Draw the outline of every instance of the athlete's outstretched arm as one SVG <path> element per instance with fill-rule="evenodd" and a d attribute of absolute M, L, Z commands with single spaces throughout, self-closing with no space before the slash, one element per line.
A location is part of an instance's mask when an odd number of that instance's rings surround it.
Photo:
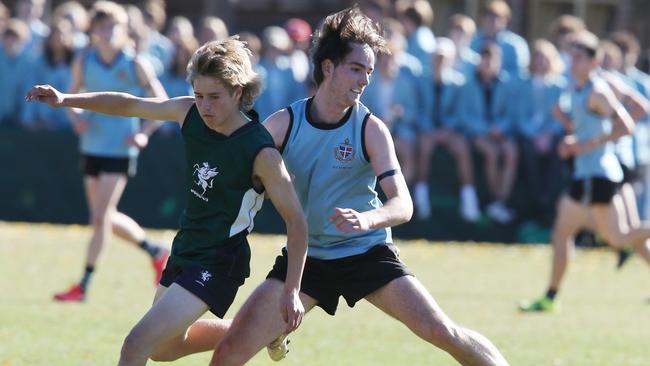
<path fill-rule="evenodd" d="M 177 121 L 182 123 L 189 109 L 194 102 L 194 97 L 179 97 L 170 99 L 164 98 L 141 98 L 126 93 L 116 92 L 101 92 L 70 94 L 62 93 L 50 85 L 38 85 L 31 88 L 26 97 L 27 102 L 34 100 L 47 104 L 53 107 L 67 107 L 78 108 L 111 115 L 139 117 L 146 119 L 169 121 Z"/>
<path fill-rule="evenodd" d="M 358 212 L 350 208 L 335 208 L 335 212 L 330 216 L 330 220 L 334 221 L 338 229 L 343 232 L 362 231 L 370 229 L 391 227 L 407 222 L 411 219 L 413 211 L 412 201 L 404 178 L 400 170 L 400 166 L 396 155 L 392 138 L 388 129 L 384 123 L 372 114 L 366 124 L 365 136 L 366 148 L 370 162 L 380 185 L 387 198 L 383 206 L 366 212 Z"/>
<path fill-rule="evenodd" d="M 298 198 L 293 187 L 289 174 L 280 155 L 275 148 L 264 148 L 257 156 L 254 163 L 254 177 L 258 178 L 264 186 L 267 195 L 271 200 L 276 209 L 285 222 L 287 229 L 287 245 L 288 259 L 287 272 L 281 302 L 281 312 L 284 319 L 287 324 L 286 333 L 293 331 L 300 325 L 305 311 L 299 296 L 302 275 L 306 258 L 307 248 L 307 224 Z"/>

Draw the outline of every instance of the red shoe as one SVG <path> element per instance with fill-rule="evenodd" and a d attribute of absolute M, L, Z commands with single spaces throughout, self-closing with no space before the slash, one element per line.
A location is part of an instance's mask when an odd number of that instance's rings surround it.
<path fill-rule="evenodd" d="M 165 269 L 169 255 L 169 250 L 161 248 L 160 253 L 156 257 L 152 259 L 152 265 L 154 269 L 155 273 L 155 281 L 154 285 L 157 286 L 159 283 L 162 276 L 163 270 Z"/>
<path fill-rule="evenodd" d="M 73 285 L 70 289 L 64 292 L 58 293 L 54 295 L 54 300 L 62 302 L 83 302 L 85 299 L 85 292 L 80 285 L 76 284 L 78 285 Z"/>

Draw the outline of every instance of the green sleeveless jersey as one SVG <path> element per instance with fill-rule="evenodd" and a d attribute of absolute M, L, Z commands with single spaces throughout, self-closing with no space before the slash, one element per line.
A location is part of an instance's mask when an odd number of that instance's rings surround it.
<path fill-rule="evenodd" d="M 225 136 L 209 128 L 202 119 L 194 103 L 186 117 L 182 129 L 182 134 L 185 145 L 187 168 L 186 176 L 188 195 L 186 208 L 180 217 L 180 229 L 173 242 L 169 263 L 181 266 L 196 265 L 219 270 L 225 270 L 227 275 L 247 278 L 249 271 L 250 250 L 245 236 L 253 229 L 253 219 L 261 207 L 264 199 L 263 192 L 258 192 L 253 188 L 252 175 L 254 161 L 257 155 L 265 147 L 275 147 L 272 137 L 259 122 L 256 112 L 252 111 L 248 116 L 251 121 L 237 130 L 229 136 Z"/>

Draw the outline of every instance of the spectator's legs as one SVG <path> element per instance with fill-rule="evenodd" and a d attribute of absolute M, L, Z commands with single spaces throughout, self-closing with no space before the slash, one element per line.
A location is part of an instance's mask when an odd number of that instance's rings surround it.
<path fill-rule="evenodd" d="M 435 147 L 435 132 L 428 132 L 419 134 L 417 139 L 418 143 L 417 169 L 416 182 L 414 188 L 414 200 L 417 217 L 422 220 L 430 218 L 431 210 L 429 194 L 429 188 L 428 181 L 431 164 L 431 159 L 433 151 Z"/>
<path fill-rule="evenodd" d="M 446 140 L 439 141 L 447 148 L 454 158 L 457 168 L 457 172 L 461 185 L 460 193 L 461 205 L 460 209 L 461 215 L 466 221 L 474 222 L 480 219 L 480 214 L 479 203 L 474 184 L 473 165 L 471 153 L 467 140 L 461 135 L 451 132 Z"/>

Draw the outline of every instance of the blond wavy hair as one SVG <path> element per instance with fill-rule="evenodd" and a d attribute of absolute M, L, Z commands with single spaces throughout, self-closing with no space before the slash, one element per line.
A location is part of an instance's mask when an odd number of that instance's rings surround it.
<path fill-rule="evenodd" d="M 238 87 L 242 88 L 242 93 L 240 101 L 240 109 L 246 111 L 251 109 L 255 100 L 261 91 L 261 81 L 259 76 L 253 69 L 251 61 L 251 52 L 247 47 L 245 43 L 239 40 L 237 36 L 233 36 L 224 40 L 208 42 L 195 51 L 190 60 L 187 66 L 188 82 L 193 85 L 194 80 L 199 76 L 207 76 L 217 78 L 231 93 Z"/>

